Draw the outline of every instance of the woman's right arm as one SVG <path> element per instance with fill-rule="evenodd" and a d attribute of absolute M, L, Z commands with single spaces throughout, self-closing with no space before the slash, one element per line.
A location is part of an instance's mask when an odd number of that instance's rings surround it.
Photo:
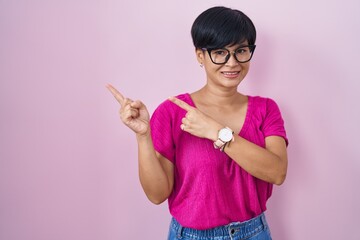
<path fill-rule="evenodd" d="M 145 105 L 140 101 L 133 101 L 123 97 L 123 95 L 111 85 L 108 83 L 107 87 L 119 103 L 121 106 L 119 113 L 123 123 L 136 133 L 138 148 L 139 176 L 142 187 L 149 200 L 155 204 L 159 204 L 166 200 L 171 193 L 173 188 L 174 178 L 174 166 L 170 161 L 155 151 L 151 137 L 149 121 L 150 117 Z"/>
<path fill-rule="evenodd" d="M 143 136 L 137 136 L 138 148 L 139 174 L 140 181 L 143 189 L 146 195 L 151 202 L 155 204 L 159 204 L 163 202 L 168 198 L 171 193 L 173 188 L 174 178 L 174 168 L 173 163 L 154 150 L 153 143 L 150 134 Z"/>

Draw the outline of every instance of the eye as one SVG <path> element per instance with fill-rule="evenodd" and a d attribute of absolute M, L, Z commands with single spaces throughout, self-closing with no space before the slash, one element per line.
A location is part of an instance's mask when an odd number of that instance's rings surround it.
<path fill-rule="evenodd" d="M 249 52 L 249 48 L 240 48 L 236 50 L 236 54 L 247 54 Z"/>
<path fill-rule="evenodd" d="M 222 49 L 217 49 L 219 50 L 214 50 L 211 52 L 215 55 L 221 56 L 225 56 L 229 53 L 227 51 Z"/>

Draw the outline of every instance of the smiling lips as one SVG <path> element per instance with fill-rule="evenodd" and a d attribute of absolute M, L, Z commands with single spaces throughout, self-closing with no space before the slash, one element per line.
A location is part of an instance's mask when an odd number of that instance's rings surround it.
<path fill-rule="evenodd" d="M 239 75 L 240 71 L 225 71 L 221 72 L 226 78 L 237 78 Z"/>

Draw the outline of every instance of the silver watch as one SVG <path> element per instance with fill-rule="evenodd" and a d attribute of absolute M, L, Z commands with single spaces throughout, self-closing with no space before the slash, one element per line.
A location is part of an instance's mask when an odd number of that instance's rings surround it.
<path fill-rule="evenodd" d="M 225 144 L 233 140 L 234 138 L 234 131 L 228 127 L 223 127 L 225 128 L 220 129 L 218 133 L 218 138 L 214 143 L 214 147 L 217 149 L 222 149 Z"/>

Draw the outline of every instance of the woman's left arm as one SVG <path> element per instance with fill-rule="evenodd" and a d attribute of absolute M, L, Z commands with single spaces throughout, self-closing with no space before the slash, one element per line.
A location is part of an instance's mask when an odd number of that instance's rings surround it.
<path fill-rule="evenodd" d="M 270 136 L 265 138 L 265 149 L 239 136 L 234 136 L 234 141 L 226 145 L 224 152 L 228 155 L 235 161 L 245 170 L 251 175 L 260 179 L 280 186 L 284 181 L 286 177 L 288 161 L 287 156 L 286 142 L 282 137 L 276 136 Z"/>

